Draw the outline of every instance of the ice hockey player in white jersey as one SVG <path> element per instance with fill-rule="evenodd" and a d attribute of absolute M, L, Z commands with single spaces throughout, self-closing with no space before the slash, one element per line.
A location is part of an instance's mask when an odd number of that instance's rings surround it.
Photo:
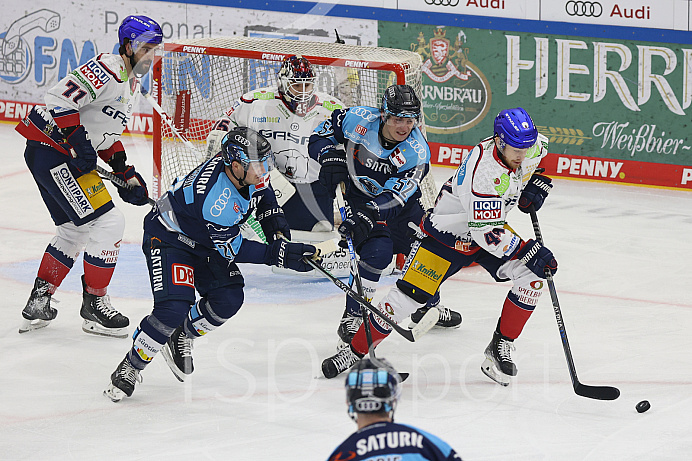
<path fill-rule="evenodd" d="M 379 304 L 381 310 L 391 314 L 391 318 L 398 323 L 425 304 L 439 289 L 443 281 L 474 262 L 486 269 L 497 282 L 513 280 L 513 286 L 504 300 L 502 311 L 491 341 L 485 350 L 485 360 L 481 367 L 484 374 L 505 387 L 518 372 L 512 360 L 513 341 L 518 337 L 533 311 L 542 292 L 546 269 L 557 272 L 557 262 L 550 250 L 533 239 L 525 241 L 506 224 L 507 215 L 516 205 L 523 212 L 540 209 L 552 186 L 550 178 L 535 171 L 547 152 L 547 138 L 539 134 L 529 114 L 521 108 L 500 111 L 494 122 L 494 136 L 483 141 L 468 153 L 455 173 L 442 187 L 433 210 L 425 216 L 421 227 L 426 237 L 415 243 L 408 257 L 401 277 Z M 364 328 L 361 324 L 346 352 L 361 356 L 368 352 Z M 378 344 L 391 332 L 391 328 L 370 315 L 373 344 Z"/>
<path fill-rule="evenodd" d="M 308 155 L 308 141 L 314 129 L 331 115 L 332 111 L 344 107 L 339 100 L 325 93 L 315 91 L 315 74 L 309 61 L 301 56 L 292 55 L 284 58 L 277 76 L 278 86 L 255 89 L 243 95 L 215 124 L 207 139 L 210 157 L 218 153 L 220 140 L 226 132 L 236 126 L 247 126 L 256 130 L 269 139 L 275 153 L 277 169 L 295 188 L 295 192 L 282 206 L 291 229 L 298 230 L 328 232 L 332 230 L 334 220 L 333 197 L 318 180 L 320 165 L 317 160 Z"/>
<path fill-rule="evenodd" d="M 123 200 L 135 205 L 147 205 L 148 193 L 145 181 L 132 165 L 128 165 L 124 148 L 119 139 L 137 106 L 141 85 L 140 78 L 149 71 L 155 50 L 161 44 L 163 36 L 160 26 L 151 18 L 144 16 L 128 16 L 118 28 L 119 55 L 103 53 L 81 65 L 49 89 L 45 97 L 45 106 L 36 106 L 16 128 L 26 139 L 25 159 L 45 204 L 57 228 L 55 236 L 45 250 L 29 300 L 22 312 L 23 320 L 19 333 L 47 326 L 57 316 L 57 311 L 51 304 L 51 297 L 73 266 L 78 254 L 84 249 L 83 301 L 80 312 L 84 332 L 126 338 L 129 320 L 111 306 L 107 290 L 117 261 L 125 224 L 124 214 L 117 209 L 96 170 L 98 156 L 107 163 L 117 177 L 129 184 L 129 188 L 119 187 L 118 192 Z"/>

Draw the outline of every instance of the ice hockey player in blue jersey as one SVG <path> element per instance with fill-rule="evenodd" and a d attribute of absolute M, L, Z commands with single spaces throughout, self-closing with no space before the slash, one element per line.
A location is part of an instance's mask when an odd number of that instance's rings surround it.
<path fill-rule="evenodd" d="M 134 333 L 132 346 L 111 376 L 111 382 L 103 394 L 114 401 L 131 396 L 140 373 L 162 349 L 167 363 L 180 382 L 193 371 L 192 340 L 216 329 L 237 313 L 244 301 L 244 279 L 236 263 L 251 263 L 273 265 L 305 272 L 312 269 L 302 258 L 316 254 L 315 246 L 299 243 L 290 243 L 290 229 L 268 181 L 268 173 L 275 164 L 269 141 L 257 132 L 246 127 L 237 127 L 227 133 L 222 142 L 221 152 L 172 185 L 170 190 L 159 199 L 144 221 L 144 234 L 142 248 L 146 258 L 154 300 L 153 312 L 142 320 Z M 249 216 L 255 209 L 269 244 L 243 239 L 240 228 Z M 196 302 L 196 290 L 201 298 Z M 281 233 L 285 238 L 274 238 Z"/>
<path fill-rule="evenodd" d="M 327 461 L 373 461 L 377 460 L 416 461 L 448 461 L 461 459 L 452 447 L 437 437 L 412 426 L 393 422 L 394 413 L 401 393 L 401 378 L 385 358 L 374 359 L 366 358 L 356 362 L 346 375 L 345 388 L 349 416 L 356 422 L 358 429 L 333 451 Z"/>
<path fill-rule="evenodd" d="M 45 204 L 56 226 L 56 234 L 45 250 L 29 300 L 22 312 L 23 322 L 18 331 L 22 333 L 47 326 L 57 315 L 57 311 L 51 304 L 51 298 L 73 266 L 80 252 L 84 251 L 83 300 L 80 312 L 85 333 L 126 338 L 129 320 L 111 306 L 107 289 L 117 262 L 125 225 L 124 215 L 117 209 L 96 170 L 98 156 L 107 163 L 118 178 L 129 184 L 131 188 L 119 187 L 118 192 L 123 201 L 136 205 L 147 205 L 148 193 L 145 181 L 132 165 L 128 165 L 124 147 L 119 139 L 138 104 L 142 76 L 148 72 L 156 49 L 162 42 L 163 35 L 160 26 L 147 16 L 127 16 L 118 28 L 119 54 L 102 53 L 74 69 L 47 92 L 44 106 L 38 105 L 15 128 L 26 140 L 25 159 Z"/>
<path fill-rule="evenodd" d="M 321 163 L 319 179 L 331 192 L 342 182 L 346 185 L 345 198 L 349 205 L 348 216 L 338 228 L 339 234 L 351 236 L 356 250 L 360 258 L 358 266 L 365 298 L 372 299 L 382 272 L 390 263 L 394 253 L 408 254 L 415 235 L 409 224 L 419 225 L 424 215 L 419 199 L 420 195 L 419 182 L 429 170 L 430 151 L 426 140 L 418 127 L 421 117 L 421 103 L 411 86 L 394 84 L 385 90 L 380 109 L 361 106 L 334 110 L 330 118 L 317 127 L 309 142 L 309 153 Z M 360 350 L 367 350 L 367 344 L 356 344 L 352 340 L 362 321 L 359 304 L 347 296 L 345 311 L 337 331 L 342 343 L 337 354 L 323 361 L 322 370 L 325 377 L 332 378 L 349 368 L 362 354 Z M 445 326 L 457 327 L 461 322 L 461 315 L 451 311 Z M 385 329 L 374 317 L 370 316 L 375 328 Z M 438 303 L 433 299 L 430 304 Z"/>
<path fill-rule="evenodd" d="M 524 240 L 506 225 L 507 214 L 516 207 L 525 213 L 541 208 L 552 187 L 550 178 L 536 171 L 547 152 L 547 138 L 538 132 L 529 114 L 522 108 L 502 110 L 494 120 L 494 135 L 482 141 L 464 157 L 458 169 L 442 187 L 434 208 L 427 214 L 421 227 L 426 236 L 412 247 L 401 277 L 379 304 L 380 308 L 388 313 L 397 324 L 425 304 L 445 280 L 475 262 L 482 267 L 498 282 L 512 281 L 513 285 L 507 294 L 491 341 L 485 350 L 485 359 L 481 366 L 482 372 L 497 383 L 507 386 L 518 371 L 511 357 L 514 344 L 533 312 L 542 293 L 546 271 L 557 272 L 557 262 L 550 250 L 532 239 Z M 381 331 L 371 328 L 374 343 L 382 340 Z M 353 339 L 366 336 L 362 325 Z"/>

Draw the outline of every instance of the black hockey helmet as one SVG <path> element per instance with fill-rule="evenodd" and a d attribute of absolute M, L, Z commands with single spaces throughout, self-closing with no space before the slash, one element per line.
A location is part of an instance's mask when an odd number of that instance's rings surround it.
<path fill-rule="evenodd" d="M 378 358 L 374 361 L 369 358 L 365 358 L 355 363 L 348 372 L 345 380 L 346 396 L 349 416 L 355 420 L 355 413 L 389 413 L 392 417 L 401 392 L 401 378 L 394 368 L 386 359 Z"/>
<path fill-rule="evenodd" d="M 274 155 L 269 142 L 262 134 L 248 127 L 236 127 L 229 131 L 222 139 L 222 147 L 221 151 L 224 164 L 230 167 L 235 160 L 242 165 L 246 174 L 249 169 L 259 167 L 260 165 L 264 168 L 264 172 L 267 173 L 274 167 Z M 256 171 L 259 176 L 261 169 L 257 168 Z M 243 181 L 245 177 L 236 179 Z"/>
<path fill-rule="evenodd" d="M 394 116 L 404 118 L 414 118 L 418 124 L 421 117 L 421 103 L 413 88 L 408 85 L 392 85 L 385 90 L 382 100 L 381 109 L 385 123 L 388 117 Z"/>

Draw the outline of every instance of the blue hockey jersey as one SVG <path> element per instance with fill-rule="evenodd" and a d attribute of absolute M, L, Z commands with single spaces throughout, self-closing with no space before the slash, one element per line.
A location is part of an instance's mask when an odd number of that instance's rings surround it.
<path fill-rule="evenodd" d="M 347 109 L 333 110 L 331 117 L 317 127 L 309 142 L 309 155 L 318 161 L 319 157 L 342 143 L 346 152 L 349 169 L 355 188 L 349 191 L 349 199 L 358 198 L 363 202 L 375 199 L 378 204 L 392 201 L 401 205 L 381 210 L 381 220 L 386 220 L 395 216 L 409 200 L 420 197 L 419 183 L 429 169 L 430 153 L 428 144 L 420 130 L 416 126 L 407 139 L 388 149 L 381 145 L 379 134 L 381 120 L 379 109 L 369 107 L 360 106 Z"/>
<path fill-rule="evenodd" d="M 228 261 L 262 263 L 268 263 L 268 246 L 258 242 L 244 240 L 239 228 L 247 219 L 260 200 L 276 201 L 268 180 L 256 186 L 249 185 L 239 191 L 225 173 L 225 167 L 220 153 L 199 166 L 185 177 L 176 181 L 167 193 L 158 200 L 155 208 L 146 217 L 144 223 L 145 232 L 160 238 L 168 243 L 201 251 L 208 250 L 217 252 Z"/>
<path fill-rule="evenodd" d="M 433 435 L 411 426 L 390 422 L 382 422 L 367 426 L 354 433 L 348 438 L 329 456 L 328 461 L 352 461 L 385 460 L 408 461 L 448 461 L 461 459 L 454 450 L 445 442 Z"/>

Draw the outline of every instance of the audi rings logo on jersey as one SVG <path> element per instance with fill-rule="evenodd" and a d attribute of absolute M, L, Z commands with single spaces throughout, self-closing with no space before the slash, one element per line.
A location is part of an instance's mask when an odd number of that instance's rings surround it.
<path fill-rule="evenodd" d="M 210 214 L 215 217 L 219 217 L 227 205 L 231 196 L 231 191 L 229 188 L 225 188 L 220 196 L 219 196 L 210 210 Z"/>
<path fill-rule="evenodd" d="M 458 5 L 459 4 L 459 0 L 425 0 L 425 3 L 430 5 L 445 6 L 449 6 L 454 7 Z"/>
<path fill-rule="evenodd" d="M 570 0 L 565 5 L 565 9 L 568 15 L 572 16 L 591 17 L 601 17 L 603 10 L 602 6 L 599 2 L 583 1 L 576 1 Z"/>

